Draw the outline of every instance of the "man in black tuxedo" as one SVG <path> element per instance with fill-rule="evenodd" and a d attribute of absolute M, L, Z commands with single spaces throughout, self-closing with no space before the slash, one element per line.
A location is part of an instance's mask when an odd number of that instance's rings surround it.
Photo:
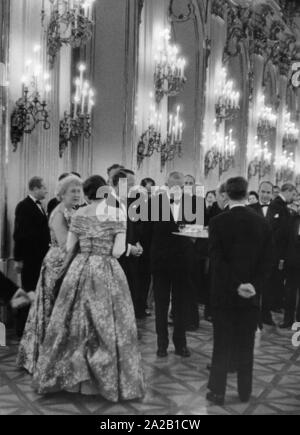
<path fill-rule="evenodd" d="M 212 278 L 211 299 L 213 316 L 214 338 L 214 346 L 209 383 L 208 387 L 210 391 L 207 395 L 207 399 L 218 405 L 223 405 L 225 395 L 227 378 L 230 362 L 234 359 L 237 365 L 238 390 L 241 401 L 248 402 L 252 389 L 252 378 L 255 335 L 258 320 L 260 296 L 270 267 L 272 244 L 270 227 L 264 219 L 245 207 L 247 197 L 248 183 L 243 177 L 236 177 L 228 180 L 226 189 L 229 200 L 229 211 L 221 214 L 210 221 L 210 231 L 209 246 Z M 235 356 L 231 355 L 234 350 Z"/>
<path fill-rule="evenodd" d="M 193 255 L 193 243 L 190 239 L 172 234 L 179 231 L 180 225 L 192 223 L 193 217 L 189 222 L 189 216 L 182 211 L 189 205 L 192 209 L 192 196 L 182 196 L 182 190 L 184 186 L 184 175 L 174 171 L 168 178 L 168 190 L 152 199 L 152 209 L 157 212 L 157 216 L 152 217 L 152 239 L 150 257 L 153 276 L 153 287 L 155 303 L 156 327 L 158 348 L 157 355 L 166 358 L 169 341 L 168 332 L 168 311 L 172 292 L 172 301 L 174 328 L 173 339 L 176 354 L 188 358 L 190 354 L 186 344 L 185 321 L 186 304 L 190 304 L 192 286 L 191 259 Z M 171 191 L 175 189 L 176 193 Z"/>
<path fill-rule="evenodd" d="M 137 318 L 141 317 L 139 302 L 139 281 L 138 266 L 139 258 L 143 253 L 143 249 L 140 243 L 138 228 L 138 223 L 129 217 L 129 213 L 130 207 L 135 200 L 135 198 L 130 198 L 129 195 L 130 191 L 135 185 L 135 175 L 133 171 L 126 169 L 121 169 L 112 176 L 112 192 L 108 199 L 108 203 L 122 209 L 127 217 L 126 248 L 126 252 L 120 257 L 119 261 L 126 275 L 131 294 L 136 316 Z"/>
<path fill-rule="evenodd" d="M 285 296 L 286 296 L 285 305 L 284 322 L 278 326 L 282 329 L 290 328 L 295 321 L 300 322 L 300 215 L 292 215 L 291 220 L 285 268 L 286 275 Z"/>
<path fill-rule="evenodd" d="M 272 298 L 272 309 L 277 310 L 284 307 L 284 286 L 285 274 L 284 269 L 287 252 L 291 218 L 291 214 L 288 205 L 292 203 L 297 193 L 296 188 L 293 184 L 287 183 L 282 186 L 280 193 L 271 203 L 268 210 L 267 219 L 271 226 L 274 243 L 274 265 L 271 278 Z"/>
<path fill-rule="evenodd" d="M 249 208 L 255 212 L 262 217 L 269 219 L 269 211 L 270 205 L 272 201 L 273 195 L 273 184 L 268 181 L 262 181 L 260 184 L 258 193 L 259 197 L 259 201 L 257 203 L 249 205 Z M 271 277 L 269 277 L 268 283 L 262 294 L 261 318 L 260 325 L 261 329 L 263 323 L 270 326 L 274 326 L 275 324 L 272 317 L 271 310 L 271 303 L 272 299 L 271 297 L 272 289 L 271 280 L 270 282 Z"/>
<path fill-rule="evenodd" d="M 15 215 L 14 240 L 14 255 L 16 271 L 21 274 L 22 288 L 27 292 L 34 291 L 38 281 L 42 262 L 49 248 L 50 238 L 47 215 L 43 208 L 41 201 L 45 199 L 47 192 L 43 179 L 39 177 L 33 177 L 29 182 L 29 196 L 17 205 Z M 17 336 L 22 336 L 29 310 L 25 308 L 19 311 L 17 318 Z"/>

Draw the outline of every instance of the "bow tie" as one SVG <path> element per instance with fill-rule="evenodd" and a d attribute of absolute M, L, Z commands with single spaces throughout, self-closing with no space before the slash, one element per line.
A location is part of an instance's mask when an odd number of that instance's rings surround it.
<path fill-rule="evenodd" d="M 269 204 L 261 204 L 261 207 L 264 208 L 268 208 L 269 206 Z"/>
<path fill-rule="evenodd" d="M 171 205 L 175 204 L 179 204 L 181 200 L 179 199 L 180 200 L 176 199 L 176 201 L 174 198 L 170 198 L 170 204 L 173 204 Z"/>
<path fill-rule="evenodd" d="M 36 202 L 35 200 L 36 204 L 42 206 L 42 204 L 40 200 L 36 200 Z"/>

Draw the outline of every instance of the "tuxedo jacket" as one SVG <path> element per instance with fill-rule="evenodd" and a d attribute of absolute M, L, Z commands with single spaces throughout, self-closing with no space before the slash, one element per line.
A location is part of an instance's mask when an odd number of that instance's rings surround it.
<path fill-rule="evenodd" d="M 150 263 L 152 272 L 162 272 L 166 270 L 181 270 L 186 271 L 193 255 L 193 251 L 194 247 L 192 241 L 187 237 L 179 236 L 172 233 L 179 232 L 179 226 L 182 224 L 195 224 L 195 219 L 188 220 L 183 211 L 185 203 L 191 205 L 192 197 L 183 196 L 180 203 L 179 221 L 175 222 L 171 209 L 169 197 L 165 194 L 163 194 L 153 198 L 153 201 L 157 201 L 156 206 L 158 212 L 157 219 L 152 221 L 152 236 L 150 252 Z M 166 216 L 164 216 L 164 212 L 166 212 Z"/>
<path fill-rule="evenodd" d="M 47 206 L 47 210 L 48 218 L 50 218 L 50 216 L 53 211 L 60 203 L 60 201 L 55 197 L 56 198 L 52 198 L 49 202 Z"/>
<path fill-rule="evenodd" d="M 8 303 L 13 296 L 16 291 L 17 291 L 18 288 L 19 287 L 7 278 L 5 276 L 1 271 L 0 273 L 0 299 L 4 300 L 5 303 Z"/>
<path fill-rule="evenodd" d="M 285 201 L 280 197 L 276 197 L 271 203 L 268 210 L 267 219 L 271 226 L 273 236 L 274 244 L 274 256 L 279 260 L 284 260 L 286 259 L 288 244 L 289 233 L 291 220 L 291 214 Z"/>
<path fill-rule="evenodd" d="M 260 203 L 254 203 L 256 204 L 251 204 L 247 207 L 255 212 L 262 217 L 265 217 L 263 211 L 262 207 Z M 269 210 L 268 211 L 269 213 Z"/>
<path fill-rule="evenodd" d="M 240 307 L 259 306 L 259 300 L 272 266 L 272 237 L 270 228 L 266 220 L 254 213 L 246 207 L 235 207 L 229 211 L 223 213 L 212 219 L 210 223 L 209 240 L 209 254 L 210 258 L 212 282 L 211 287 L 211 303 L 213 308 L 231 308 Z M 239 285 L 243 283 L 251 283 L 254 287 L 256 291 L 256 296 L 248 300 L 241 298 L 237 292 Z"/>
<path fill-rule="evenodd" d="M 42 260 L 45 256 L 49 248 L 50 238 L 47 215 L 43 213 L 29 196 L 17 205 L 15 215 L 14 240 L 15 243 L 14 248 L 14 257 L 16 261 L 23 261 L 29 263 Z"/>

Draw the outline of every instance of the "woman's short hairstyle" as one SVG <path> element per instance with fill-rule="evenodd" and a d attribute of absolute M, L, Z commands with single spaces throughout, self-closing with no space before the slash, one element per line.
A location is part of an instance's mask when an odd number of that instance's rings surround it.
<path fill-rule="evenodd" d="M 107 185 L 107 184 L 103 177 L 102 177 L 98 175 L 94 175 L 85 180 L 83 184 L 83 190 L 84 194 L 88 199 L 92 201 L 97 199 L 97 191 L 102 187 Z"/>
<path fill-rule="evenodd" d="M 146 187 L 147 185 L 148 184 L 152 184 L 152 186 L 155 186 L 155 181 L 151 178 L 147 177 L 147 178 L 142 179 L 141 184 L 142 187 Z"/>
<path fill-rule="evenodd" d="M 82 187 L 82 180 L 78 177 L 74 175 L 68 175 L 68 176 L 62 179 L 58 184 L 57 188 L 57 192 L 56 194 L 59 200 L 61 201 L 64 194 L 66 193 L 70 186 L 77 186 Z"/>
<path fill-rule="evenodd" d="M 257 202 L 259 200 L 259 196 L 257 192 L 255 191 L 250 191 L 248 195 L 248 197 L 253 196 L 257 199 Z"/>

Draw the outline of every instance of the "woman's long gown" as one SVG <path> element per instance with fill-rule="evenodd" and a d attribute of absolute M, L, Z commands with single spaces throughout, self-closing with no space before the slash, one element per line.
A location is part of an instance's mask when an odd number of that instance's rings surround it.
<path fill-rule="evenodd" d="M 21 342 L 20 341 L 17 363 L 18 367 L 26 369 L 29 373 L 33 374 L 39 357 L 41 345 L 45 337 L 46 332 L 52 312 L 55 300 L 53 291 L 55 283 L 63 265 L 66 255 L 66 247 L 60 247 L 52 224 L 58 213 L 62 214 L 62 224 L 66 228 L 62 228 L 62 230 L 68 231 L 71 221 L 72 211 L 63 210 L 61 206 L 58 206 L 51 215 L 49 223 L 51 238 L 51 246 L 43 262 L 38 283 L 36 290 L 36 298 L 31 307 Z"/>
<path fill-rule="evenodd" d="M 137 332 L 134 311 L 130 293 L 124 272 L 118 262 L 112 255 L 115 236 L 126 231 L 125 223 L 119 221 L 103 220 L 96 216 L 87 216 L 78 214 L 73 219 L 70 231 L 76 234 L 80 243 L 80 252 L 73 261 L 61 286 L 51 318 L 34 378 L 34 386 L 39 393 L 46 393 L 64 390 L 71 392 L 80 392 L 84 394 L 99 394 L 110 401 L 128 400 L 140 398 L 144 395 L 144 386 L 140 352 L 138 348 Z"/>

